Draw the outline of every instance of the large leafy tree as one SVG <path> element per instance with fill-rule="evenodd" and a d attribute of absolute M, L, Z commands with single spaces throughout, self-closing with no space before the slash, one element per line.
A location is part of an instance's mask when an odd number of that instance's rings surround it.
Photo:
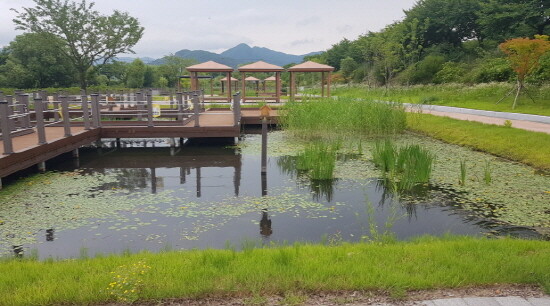
<path fill-rule="evenodd" d="M 93 9 L 94 3 L 83 0 L 77 3 L 67 0 L 33 0 L 36 6 L 24 8 L 20 11 L 15 10 L 18 14 L 14 20 L 17 29 L 35 33 L 48 33 L 60 38 L 60 48 L 73 65 L 77 72 L 81 88 L 87 88 L 89 75 L 87 71 L 97 64 L 105 64 L 119 53 L 133 53 L 131 48 L 139 41 L 142 36 L 144 28 L 140 26 L 139 21 L 125 12 L 115 11 L 110 15 L 103 15 Z"/>
<path fill-rule="evenodd" d="M 163 63 L 158 68 L 158 72 L 160 76 L 165 78 L 168 82 L 167 86 L 176 86 L 177 82 L 180 75 L 184 74 L 185 68 L 192 65 L 196 63 L 196 61 L 192 59 L 185 59 L 171 54 L 162 58 Z"/>
<path fill-rule="evenodd" d="M 7 55 L 6 61 L 0 70 L 5 77 L 5 85 L 10 87 L 29 88 L 59 87 L 70 86 L 74 84 L 75 71 L 71 64 L 67 61 L 63 51 L 58 47 L 62 43 L 59 38 L 47 33 L 26 33 L 16 37 L 5 50 Z"/>
<path fill-rule="evenodd" d="M 478 13 L 479 17 L 479 22 L 486 36 L 493 38 L 495 40 L 503 40 L 515 37 L 531 37 L 536 34 L 541 35 L 550 34 L 550 1 L 546 0 L 486 0 L 481 2 L 481 8 Z"/>
<path fill-rule="evenodd" d="M 145 74 L 147 69 L 144 63 L 140 59 L 136 59 L 128 66 L 127 79 L 127 86 L 131 88 L 139 88 L 143 87 Z"/>

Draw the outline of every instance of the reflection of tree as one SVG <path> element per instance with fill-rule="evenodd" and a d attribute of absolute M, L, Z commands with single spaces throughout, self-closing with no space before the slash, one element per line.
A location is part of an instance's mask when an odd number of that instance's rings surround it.
<path fill-rule="evenodd" d="M 149 181 L 151 181 L 151 176 L 150 169 L 144 168 L 118 168 L 115 172 L 117 178 L 117 182 L 111 183 L 113 187 L 129 189 L 143 189 L 147 187 Z"/>

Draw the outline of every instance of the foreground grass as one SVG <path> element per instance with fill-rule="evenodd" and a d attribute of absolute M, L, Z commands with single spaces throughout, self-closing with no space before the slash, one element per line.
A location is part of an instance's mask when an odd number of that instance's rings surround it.
<path fill-rule="evenodd" d="M 528 131 L 520 129 L 455 119 L 424 114 L 409 113 L 407 116 L 407 121 L 409 129 L 419 132 L 446 142 L 468 147 L 512 160 L 528 164 L 540 169 L 550 170 L 550 135 L 544 133 Z"/>
<path fill-rule="evenodd" d="M 388 92 L 383 88 L 370 88 L 363 86 L 341 87 L 333 90 L 333 95 L 344 97 L 359 98 L 370 100 L 380 100 L 397 102 L 429 104 L 505 112 L 510 112 L 532 114 L 550 116 L 550 89 L 549 85 L 537 86 L 530 86 L 529 95 L 535 99 L 535 102 L 531 101 L 528 95 L 524 94 L 520 96 L 519 105 L 513 110 L 512 105 L 514 95 L 512 95 L 498 104 L 495 103 L 513 88 L 513 84 L 503 83 L 491 83 L 489 84 L 478 84 L 473 86 L 469 86 L 456 84 L 432 85 L 420 85 L 405 87 L 391 87 Z"/>
<path fill-rule="evenodd" d="M 410 242 L 398 242 L 390 244 L 363 243 L 334 246 L 312 245 L 298 245 L 276 248 L 249 249 L 239 252 L 231 250 L 200 250 L 154 254 L 146 253 L 98 258 L 58 261 L 6 260 L 0 264 L 0 305 L 23 305 L 99 303 L 114 301 L 106 289 L 116 276 L 111 273 L 121 265 L 129 266 L 144 263 L 151 267 L 141 278 L 142 282 L 139 299 L 144 300 L 171 298 L 198 298 L 208 296 L 225 296 L 264 295 L 281 293 L 380 289 L 401 292 L 406 290 L 442 288 L 454 288 L 494 284 L 538 284 L 550 292 L 550 246 L 549 242 L 510 239 L 492 240 L 463 237 L 448 237 L 444 239 L 426 237 Z"/>

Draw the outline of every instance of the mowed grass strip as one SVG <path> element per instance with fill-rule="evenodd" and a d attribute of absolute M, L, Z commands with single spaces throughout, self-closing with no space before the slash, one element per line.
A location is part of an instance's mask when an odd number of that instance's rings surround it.
<path fill-rule="evenodd" d="M 152 268 L 142 277 L 143 283 L 139 296 L 140 301 L 174 298 L 191 298 L 281 294 L 289 292 L 303 292 L 308 293 L 324 291 L 381 289 L 386 290 L 408 290 L 442 288 L 454 288 L 493 284 L 538 284 L 550 292 L 550 243 L 543 241 L 506 239 L 492 240 L 467 237 L 449 237 L 443 238 L 423 237 L 410 242 L 399 242 L 388 244 L 369 243 L 345 244 L 336 246 L 314 245 L 296 245 L 276 248 L 248 249 L 243 251 L 223 250 L 199 250 L 153 254 L 149 253 L 58 261 L 6 260 L 0 263 L 0 305 L 82 304 L 115 301 L 106 289 L 113 278 L 112 272 L 122 265 L 131 265 L 142 261 Z"/>
<path fill-rule="evenodd" d="M 520 129 L 501 126 L 470 121 L 459 120 L 446 117 L 442 117 L 426 114 L 409 113 L 407 116 L 407 121 L 409 129 L 442 140 L 446 142 L 468 147 L 502 157 L 508 159 L 528 164 L 540 169 L 550 170 L 550 135 L 545 133 L 528 131 Z"/>

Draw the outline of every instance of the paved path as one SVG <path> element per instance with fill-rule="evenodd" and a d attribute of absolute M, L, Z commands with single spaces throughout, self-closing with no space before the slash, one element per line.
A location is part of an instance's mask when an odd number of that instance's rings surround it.
<path fill-rule="evenodd" d="M 510 296 L 506 297 L 476 297 L 454 298 L 421 301 L 416 305 L 437 306 L 550 306 L 550 297 L 534 298 L 526 298 L 515 296 Z"/>
<path fill-rule="evenodd" d="M 455 107 L 432 105 L 428 105 L 403 103 L 409 111 L 417 111 L 421 110 L 424 113 L 439 116 L 444 116 L 461 120 L 475 121 L 490 124 L 503 125 L 506 120 L 510 120 L 512 123 L 512 127 L 527 130 L 550 134 L 550 116 L 546 116 L 516 113 L 502 112 L 479 110 Z"/>

